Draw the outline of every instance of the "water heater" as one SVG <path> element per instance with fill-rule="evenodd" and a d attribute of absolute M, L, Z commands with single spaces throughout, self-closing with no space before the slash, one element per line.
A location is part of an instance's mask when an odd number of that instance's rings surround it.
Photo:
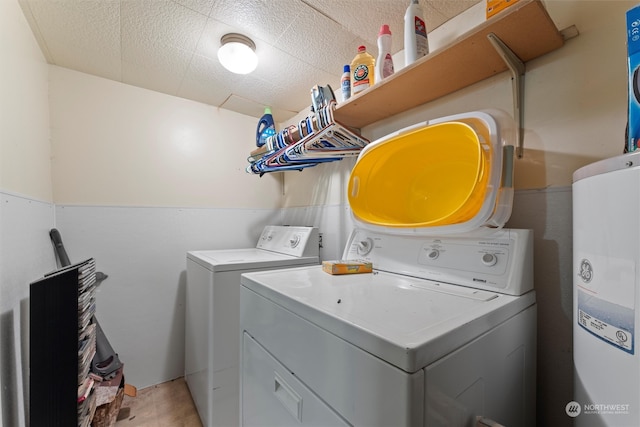
<path fill-rule="evenodd" d="M 588 165 L 576 171 L 573 176 L 573 287 L 574 391 L 574 401 L 567 403 L 566 411 L 568 416 L 575 417 L 575 426 L 640 426 L 640 361 L 636 332 L 639 328 L 640 293 L 637 289 L 639 281 L 640 241 L 640 151 L 607 159 Z"/>

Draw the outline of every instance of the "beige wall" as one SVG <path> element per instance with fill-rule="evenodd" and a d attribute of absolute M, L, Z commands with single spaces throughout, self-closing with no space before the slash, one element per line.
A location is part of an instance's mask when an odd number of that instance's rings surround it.
<path fill-rule="evenodd" d="M 626 37 L 625 12 L 637 3 L 633 1 L 564 1 L 553 0 L 545 2 L 548 12 L 560 30 L 575 24 L 581 35 L 570 40 L 560 49 L 526 64 L 524 113 L 525 111 L 525 156 L 515 164 L 515 187 L 520 190 L 571 185 L 573 171 L 589 163 L 623 153 L 626 118 Z M 506 72 L 433 102 L 364 128 L 361 133 L 372 141 L 404 127 L 427 120 L 461 112 L 490 108 L 498 108 L 513 114 L 512 92 L 510 74 Z M 340 165 L 322 165 L 301 172 L 285 172 L 285 206 L 299 206 L 346 202 L 344 190 L 351 165 L 343 160 Z M 460 28 L 471 28 L 482 15 L 477 10 L 480 4 L 463 15 L 430 33 L 430 45 L 433 51 L 460 34 Z"/>
<path fill-rule="evenodd" d="M 49 133 L 49 113 L 47 93 L 48 73 L 46 62 L 28 26 L 17 1 L 0 1 L 0 55 L 2 62 L 0 69 L 0 190 L 24 195 L 45 201 L 51 201 L 52 197 Z"/>
<path fill-rule="evenodd" d="M 264 225 L 281 223 L 282 185 L 279 175 L 260 177 L 246 173 L 246 157 L 255 145 L 254 138 L 257 119 L 207 105 L 50 65 L 50 100 L 52 131 L 52 164 L 56 226 L 62 234 L 70 257 L 77 260 L 95 256 L 98 269 L 108 274 L 109 279 L 101 285 L 97 297 L 97 312 L 103 329 L 128 369 L 127 381 L 141 388 L 184 376 L 184 337 L 186 278 L 186 251 L 201 249 L 218 249 L 254 246 Z"/>
<path fill-rule="evenodd" d="M 192 101 L 170 96 L 55 66 L 50 66 L 50 104 L 53 126 L 52 130 L 54 199 L 56 204 L 90 205 L 210 207 L 223 208 L 278 208 L 281 204 L 281 182 L 279 176 L 256 177 L 245 172 L 246 158 L 254 145 L 256 118 Z"/>
<path fill-rule="evenodd" d="M 48 232 L 54 223 L 50 160 L 48 87 L 48 67 L 29 28 L 17 0 L 1 0 L 0 5 L 0 121 L 0 390 L 0 425 L 22 427 L 28 425 L 28 401 L 29 283 L 55 267 L 55 260 L 49 239 Z"/>

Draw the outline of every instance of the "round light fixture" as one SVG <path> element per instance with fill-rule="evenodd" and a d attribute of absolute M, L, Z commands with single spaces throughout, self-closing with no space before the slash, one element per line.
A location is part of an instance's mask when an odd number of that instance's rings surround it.
<path fill-rule="evenodd" d="M 228 70 L 237 74 L 247 74 L 253 72 L 257 66 L 258 60 L 255 50 L 256 46 L 252 40 L 243 35 L 235 33 L 230 33 L 221 37 L 221 46 L 218 51 L 218 58 L 222 65 Z"/>

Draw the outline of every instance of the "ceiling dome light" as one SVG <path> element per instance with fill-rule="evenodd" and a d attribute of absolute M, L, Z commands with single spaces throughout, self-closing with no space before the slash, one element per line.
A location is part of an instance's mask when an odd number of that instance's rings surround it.
<path fill-rule="evenodd" d="M 255 50 L 256 46 L 252 40 L 243 35 L 235 33 L 225 34 L 221 39 L 221 46 L 218 51 L 218 58 L 222 65 L 228 70 L 237 74 L 247 74 L 253 72 L 257 66 L 258 60 Z"/>

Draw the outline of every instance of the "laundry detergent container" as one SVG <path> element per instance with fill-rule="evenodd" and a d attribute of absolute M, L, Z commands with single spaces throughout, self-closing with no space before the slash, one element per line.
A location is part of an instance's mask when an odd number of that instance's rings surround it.
<path fill-rule="evenodd" d="M 514 124 L 512 119 L 503 112 L 492 110 L 466 113 L 428 121 L 406 128 L 375 141 L 364 148 L 359 156 L 349 179 L 348 198 L 356 222 L 365 227 L 387 228 L 394 233 L 446 234 L 476 230 L 482 228 L 501 228 L 510 217 L 513 195 L 513 154 Z"/>

